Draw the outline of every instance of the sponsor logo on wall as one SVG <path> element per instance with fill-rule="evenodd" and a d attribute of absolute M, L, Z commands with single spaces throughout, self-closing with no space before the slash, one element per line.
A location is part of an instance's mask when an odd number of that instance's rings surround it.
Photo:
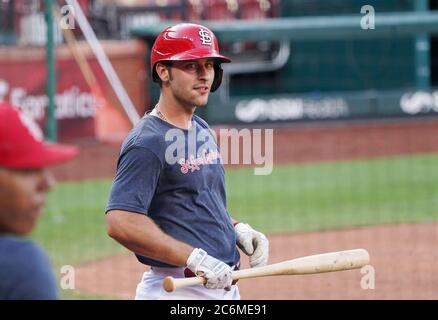
<path fill-rule="evenodd" d="M 244 100 L 239 102 L 236 106 L 235 111 L 235 115 L 238 120 L 249 123 L 259 121 L 283 121 L 287 120 L 316 119 L 331 119 L 344 118 L 350 116 L 349 107 L 345 99 L 339 98 L 311 99 L 307 98 L 277 98 L 268 100 L 260 99 Z"/>
<path fill-rule="evenodd" d="M 438 91 L 429 92 L 423 91 L 412 92 L 403 94 L 400 100 L 400 106 L 402 111 L 410 115 L 415 115 L 419 114 L 424 113 L 438 112 Z"/>
<path fill-rule="evenodd" d="M 81 91 L 79 87 L 74 85 L 69 88 L 55 95 L 55 102 L 56 108 L 55 113 L 56 119 L 60 120 L 69 119 L 88 118 L 94 116 L 96 111 L 96 99 L 91 93 Z M 46 94 L 33 94 L 23 87 L 13 87 L 6 81 L 0 78 L 0 101 L 8 100 L 13 105 L 20 108 L 22 112 L 31 118 L 38 121 L 44 119 L 48 106 L 48 98 Z M 9 99 L 5 98 L 9 95 Z"/>

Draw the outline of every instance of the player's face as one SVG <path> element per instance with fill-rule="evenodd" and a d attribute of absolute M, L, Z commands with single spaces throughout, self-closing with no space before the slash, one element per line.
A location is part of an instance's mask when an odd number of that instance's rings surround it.
<path fill-rule="evenodd" d="M 210 91 L 214 78 L 214 61 L 210 59 L 197 59 L 199 60 L 177 61 L 172 62 L 172 66 L 169 70 L 170 72 L 169 85 L 176 100 L 184 106 L 187 107 L 192 107 L 194 106 L 199 107 L 204 106 L 207 104 Z"/>
<path fill-rule="evenodd" d="M 23 170 L 0 169 L 0 233 L 4 232 L 22 235 L 28 234 L 33 228 L 44 207 L 46 198 L 46 194 L 54 185 L 54 179 L 47 169 Z"/>

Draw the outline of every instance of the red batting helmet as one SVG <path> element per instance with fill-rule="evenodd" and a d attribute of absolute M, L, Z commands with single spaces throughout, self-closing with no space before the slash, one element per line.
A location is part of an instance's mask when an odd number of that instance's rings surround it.
<path fill-rule="evenodd" d="M 181 23 L 167 28 L 159 34 L 151 50 L 151 69 L 153 81 L 157 82 L 158 78 L 155 68 L 156 63 L 163 61 L 174 61 L 191 60 L 205 58 L 213 58 L 216 60 L 215 67 L 215 77 L 210 91 L 214 92 L 220 86 L 222 79 L 222 69 L 219 63 L 231 62 L 230 59 L 219 54 L 219 48 L 217 40 L 213 32 L 204 26 L 198 24 L 186 23 Z"/>

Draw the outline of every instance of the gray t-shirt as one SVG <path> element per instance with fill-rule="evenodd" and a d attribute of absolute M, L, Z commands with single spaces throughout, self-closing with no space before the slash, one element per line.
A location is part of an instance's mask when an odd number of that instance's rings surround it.
<path fill-rule="evenodd" d="M 122 146 L 117 167 L 117 173 L 112 186 L 106 211 L 113 210 L 121 210 L 148 215 L 165 233 L 196 248 L 202 248 L 210 255 L 230 265 L 238 264 L 240 257 L 236 245 L 236 238 L 234 228 L 226 206 L 225 173 L 217 145 L 205 121 L 195 115 L 190 130 L 180 129 L 152 115 L 145 115 L 134 128 L 125 140 Z M 138 261 L 148 265 L 168 268 L 170 265 L 137 254 Z"/>
<path fill-rule="evenodd" d="M 58 299 L 58 291 L 50 262 L 44 251 L 36 244 L 32 241 L 17 237 L 9 236 L 0 236 L 0 300 L 51 300 Z"/>

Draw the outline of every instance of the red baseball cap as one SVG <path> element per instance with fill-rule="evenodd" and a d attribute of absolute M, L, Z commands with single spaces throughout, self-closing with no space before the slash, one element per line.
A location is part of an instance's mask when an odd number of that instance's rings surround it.
<path fill-rule="evenodd" d="M 39 128 L 32 120 L 19 113 L 19 111 L 6 102 L 0 102 L 0 167 L 16 169 L 36 169 L 64 162 L 73 158 L 79 153 L 79 149 L 74 146 L 70 146 L 59 144 L 53 144 L 44 142 L 43 137 Z"/>

